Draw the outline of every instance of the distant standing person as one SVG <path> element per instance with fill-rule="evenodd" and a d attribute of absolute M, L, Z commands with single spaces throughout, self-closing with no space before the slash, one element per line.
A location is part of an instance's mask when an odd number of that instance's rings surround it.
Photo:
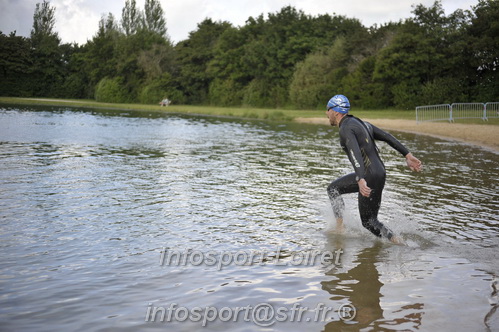
<path fill-rule="evenodd" d="M 362 225 L 378 237 L 384 237 L 396 244 L 401 244 L 404 242 L 382 223 L 378 219 L 378 213 L 381 203 L 383 189 L 385 184 L 386 174 L 385 168 L 377 149 L 374 140 L 380 140 L 386 142 L 405 157 L 407 165 L 411 170 L 418 172 L 422 169 L 422 163 L 410 153 L 408 149 L 390 134 L 360 119 L 348 114 L 350 107 L 349 100 L 343 95 L 336 95 L 328 101 L 326 114 L 331 125 L 339 127 L 340 143 L 354 168 L 355 172 L 344 176 L 334 181 L 328 186 L 327 191 L 331 201 L 338 228 L 343 226 L 343 217 L 344 203 L 341 195 L 349 193 L 359 192 L 358 199 L 359 209 Z"/>
<path fill-rule="evenodd" d="M 171 104 L 171 100 L 170 100 L 167 98 L 163 99 L 160 103 L 159 102 L 160 106 L 169 106 Z"/>

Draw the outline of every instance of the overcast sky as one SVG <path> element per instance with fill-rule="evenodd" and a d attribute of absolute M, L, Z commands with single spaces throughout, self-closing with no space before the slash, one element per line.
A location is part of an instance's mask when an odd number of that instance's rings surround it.
<path fill-rule="evenodd" d="M 244 25 L 248 17 L 277 12 L 284 6 L 290 5 L 311 15 L 326 14 L 344 15 L 350 18 L 357 18 L 366 26 L 400 20 L 411 16 L 412 5 L 421 3 L 428 7 L 433 4 L 435 0 L 387 0 L 383 1 L 369 0 L 253 0 L 160 0 L 161 4 L 166 16 L 168 33 L 171 39 L 175 43 L 188 38 L 189 32 L 196 30 L 198 24 L 206 18 L 231 22 L 235 27 Z M 50 4 L 56 8 L 56 30 L 63 42 L 75 42 L 83 44 L 94 36 L 98 27 L 98 22 L 101 16 L 110 12 L 119 20 L 125 0 L 51 0 Z M 17 35 L 29 36 L 32 26 L 35 6 L 44 0 L 0 0 L 0 29 L 5 35 L 15 30 Z M 447 16 L 458 8 L 469 9 L 477 4 L 479 0 L 441 0 Z M 137 0 L 138 7 L 143 8 L 144 0 Z"/>

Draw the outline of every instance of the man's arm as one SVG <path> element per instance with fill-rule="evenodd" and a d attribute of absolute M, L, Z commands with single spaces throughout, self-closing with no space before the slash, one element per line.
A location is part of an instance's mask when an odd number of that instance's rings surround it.
<path fill-rule="evenodd" d="M 390 146 L 402 154 L 406 159 L 407 166 L 413 171 L 419 172 L 422 168 L 422 164 L 420 160 L 413 156 L 406 147 L 393 136 L 386 132 L 371 124 L 370 125 L 373 130 L 373 135 L 374 139 L 383 141 L 387 142 Z"/>
<path fill-rule="evenodd" d="M 374 139 L 384 141 L 388 143 L 389 145 L 400 153 L 405 157 L 409 152 L 409 150 L 393 136 L 387 132 L 386 132 L 371 124 L 368 124 L 372 127 Z"/>

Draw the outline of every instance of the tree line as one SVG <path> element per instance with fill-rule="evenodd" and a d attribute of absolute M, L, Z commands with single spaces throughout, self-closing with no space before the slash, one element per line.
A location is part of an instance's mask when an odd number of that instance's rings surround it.
<path fill-rule="evenodd" d="M 446 16 L 440 1 L 436 1 L 432 6 L 414 5 L 411 18 L 365 28 L 357 19 L 327 14 L 311 16 L 288 5 L 277 12 L 248 18 L 244 26 L 237 27 L 227 22 L 205 19 L 183 40 L 174 45 L 169 38 L 163 10 L 158 0 L 146 0 L 142 9 L 138 8 L 135 0 L 126 0 L 119 20 L 111 13 L 102 16 L 96 34 L 83 45 L 62 43 L 54 28 L 56 8 L 45 0 L 36 5 L 30 38 L 0 32 L 0 96 L 79 98 L 108 102 L 137 103 L 157 103 L 166 96 L 177 104 L 323 109 L 326 100 L 332 95 L 340 93 L 348 96 L 355 106 L 365 108 L 412 108 L 417 105 L 462 102 L 497 101 L 499 96 L 499 0 L 481 0 L 470 10 L 458 10 Z"/>

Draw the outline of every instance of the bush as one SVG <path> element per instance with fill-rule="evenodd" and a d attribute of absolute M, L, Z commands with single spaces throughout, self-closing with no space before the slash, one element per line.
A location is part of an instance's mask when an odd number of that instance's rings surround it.
<path fill-rule="evenodd" d="M 73 73 L 68 76 L 65 80 L 64 85 L 61 89 L 63 95 L 60 97 L 67 98 L 82 99 L 87 98 L 88 91 L 87 90 L 87 85 L 82 75 Z"/>
<path fill-rule="evenodd" d="M 153 83 L 154 84 L 145 85 L 147 86 L 143 87 L 139 94 L 139 102 L 143 104 L 153 104 L 158 103 L 163 99 L 168 97 L 166 95 L 165 97 L 165 92 L 157 85 Z"/>
<path fill-rule="evenodd" d="M 411 82 L 404 81 L 404 82 L 398 84 L 392 87 L 391 91 L 393 94 L 393 99 L 395 107 L 402 109 L 412 109 L 419 105 L 418 104 L 420 100 L 419 96 L 420 94 L 420 88 L 418 84 Z"/>
<path fill-rule="evenodd" d="M 268 99 L 269 88 L 263 80 L 254 79 L 245 87 L 243 97 L 243 105 L 250 107 L 261 107 L 265 106 Z"/>
<path fill-rule="evenodd" d="M 160 77 L 154 80 L 150 83 L 144 86 L 141 90 L 139 94 L 139 102 L 145 104 L 157 104 L 162 100 L 166 98 L 170 99 L 173 103 L 180 104 L 185 103 L 185 98 L 181 91 L 175 88 L 173 80 L 170 74 L 166 73 Z"/>
<path fill-rule="evenodd" d="M 109 78 L 105 77 L 97 85 L 95 91 L 95 100 L 99 102 L 120 103 L 125 103 L 129 101 L 129 99 L 121 83 L 121 79 L 119 77 L 113 78 Z"/>
<path fill-rule="evenodd" d="M 426 83 L 422 88 L 421 101 L 423 105 L 448 104 L 456 102 L 467 102 L 463 87 L 460 79 L 453 77 L 440 77 Z"/>
<path fill-rule="evenodd" d="M 242 101 L 241 85 L 231 79 L 216 79 L 211 82 L 209 89 L 209 93 L 210 103 L 214 105 L 221 106 L 233 106 L 240 105 Z"/>
<path fill-rule="evenodd" d="M 348 72 L 347 67 L 349 59 L 349 55 L 346 50 L 345 41 L 342 37 L 336 39 L 334 43 L 326 52 L 320 51 L 310 54 L 301 62 L 297 64 L 289 89 L 289 96 L 291 101 L 296 108 L 307 109 L 316 108 L 323 109 L 329 98 L 336 94 L 345 94 L 343 81 Z"/>

